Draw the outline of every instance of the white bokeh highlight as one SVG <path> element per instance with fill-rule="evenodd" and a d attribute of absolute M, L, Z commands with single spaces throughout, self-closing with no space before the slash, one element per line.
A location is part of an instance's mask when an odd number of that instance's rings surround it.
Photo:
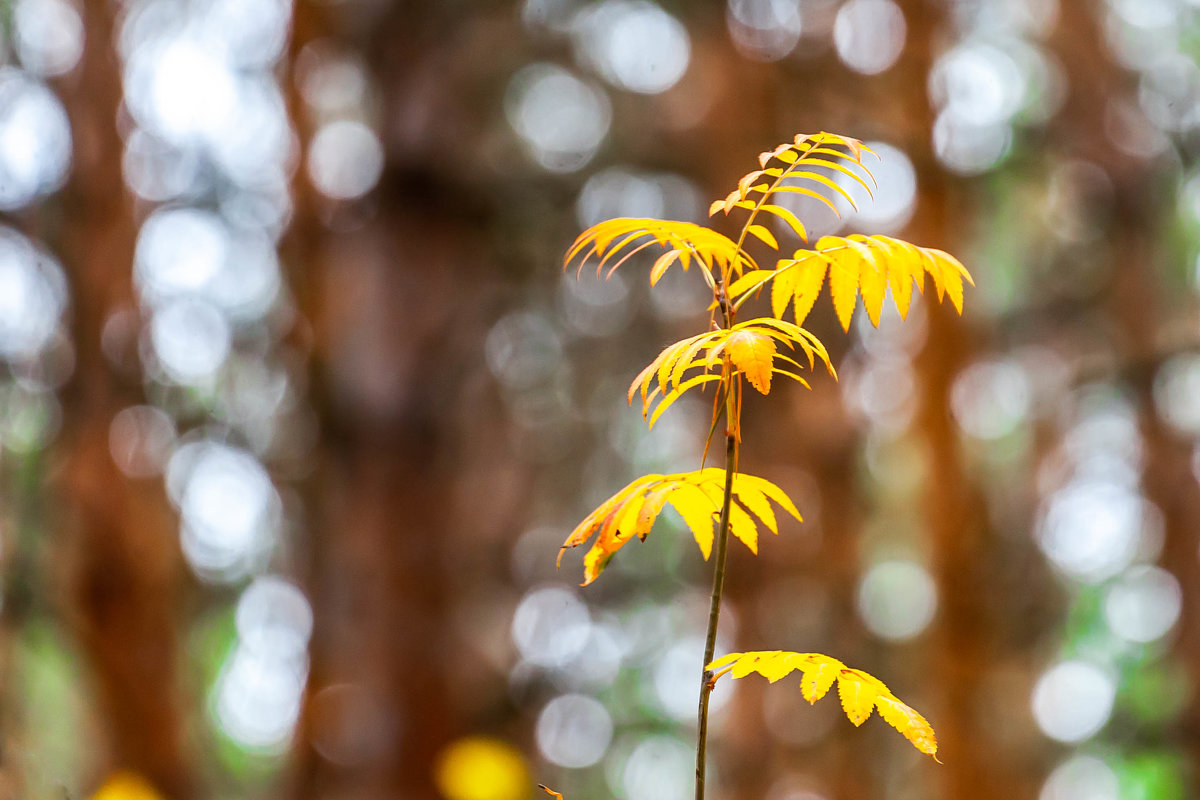
<path fill-rule="evenodd" d="M 578 60 L 594 69 L 602 78 L 615 87 L 642 94 L 658 94 L 671 88 L 683 77 L 689 64 L 691 52 L 690 40 L 684 25 L 651 0 L 604 0 L 578 13 L 573 25 Z"/>
<path fill-rule="evenodd" d="M 1039 678 L 1033 691 L 1032 708 L 1036 723 L 1045 735 L 1060 742 L 1070 743 L 1081 742 L 1093 736 L 1102 729 L 1110 717 L 1116 693 L 1116 681 L 1110 672 L 1086 661 L 1068 660 L 1054 665 Z"/>
<path fill-rule="evenodd" d="M 594 155 L 608 132 L 611 121 L 611 106 L 607 96 L 600 90 L 559 66 L 546 63 L 536 63 L 523 68 L 513 76 L 506 92 L 504 104 L 508 121 L 523 143 L 530 157 L 541 166 L 551 172 L 572 172 L 584 166 Z"/>

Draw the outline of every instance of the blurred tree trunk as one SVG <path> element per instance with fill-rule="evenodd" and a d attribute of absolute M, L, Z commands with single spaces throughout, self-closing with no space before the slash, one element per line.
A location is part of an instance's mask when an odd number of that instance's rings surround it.
<path fill-rule="evenodd" d="M 194 783 L 182 739 L 184 713 L 177 684 L 179 588 L 182 575 L 175 525 L 157 481 L 132 482 L 119 472 L 109 452 L 109 424 L 118 410 L 142 401 L 134 354 L 131 374 L 116 375 L 101 349 L 101 333 L 108 316 L 118 309 L 134 309 L 130 283 L 136 227 L 131 198 L 122 190 L 122 143 L 117 130 L 122 77 L 112 34 L 116 4 L 84 3 L 86 43 L 82 62 L 61 92 L 72 123 L 75 158 L 71 181 L 62 194 L 63 226 L 59 249 L 71 282 L 76 371 L 63 393 L 62 490 L 65 524 L 56 545 L 66 616 L 88 658 L 107 736 L 101 747 L 100 766 L 135 770 L 150 780 L 168 797 L 185 798 L 193 795 Z"/>
<path fill-rule="evenodd" d="M 1176 730 L 1166 732 L 1167 740 L 1181 743 L 1188 797 L 1200 795 L 1200 691 L 1200 612 L 1200 527 L 1200 492 L 1193 469 L 1192 446 L 1166 424 L 1155 404 L 1154 383 L 1160 367 L 1175 352 L 1170 321 L 1179 308 L 1178 300 L 1163 293 L 1170 292 L 1168 263 L 1187 256 L 1173 249 L 1168 231 L 1175 208 L 1165 180 L 1169 172 L 1156 158 L 1139 159 L 1117 149 L 1106 124 L 1112 102 L 1130 94 L 1130 78 L 1105 49 L 1103 32 L 1093 10 L 1065 3 L 1056 46 L 1071 79 L 1072 94 L 1057 121 L 1065 130 L 1063 140 L 1073 142 L 1080 155 L 1104 167 L 1113 182 L 1114 207 L 1106 244 L 1112 255 L 1113 272 L 1106 297 L 1097 304 L 1119 331 L 1115 371 L 1135 393 L 1144 445 L 1142 485 L 1146 496 L 1162 513 L 1164 540 L 1159 562 L 1179 579 L 1183 597 L 1177 640 L 1171 652 L 1187 669 L 1192 690 Z M 1192 341 L 1184 341 L 1185 348 L 1192 349 Z"/>
<path fill-rule="evenodd" d="M 925 346 L 914 361 L 920 403 L 915 426 L 924 448 L 927 471 L 922 509 L 933 552 L 933 569 L 938 589 L 938 611 L 931 632 L 931 684 L 924 689 L 939 700 L 929 708 L 947 764 L 941 797 L 987 800 L 1014 796 L 1002 765 L 989 759 L 982 737 L 980 713 L 982 689 L 987 669 L 998 656 L 982 622 L 993 598 L 987 596 L 986 552 L 989 533 L 984 501 L 963 464 L 959 435 L 951 414 L 950 399 L 954 379 L 976 356 L 976 345 L 965 322 L 954 314 L 948 300 L 938 305 L 931 286 L 924 301 L 928 314 L 928 331 Z M 951 215 L 966 214 L 961 193 L 934 156 L 931 138 L 934 116 L 926 90 L 927 78 L 939 53 L 938 35 L 945 19 L 927 2 L 907 2 L 908 45 L 897 69 L 908 75 L 905 106 L 914 122 L 909 151 L 918 171 L 919 190 L 916 212 L 907 230 L 907 239 L 960 254 L 965 242 L 953 237 L 961 222 Z"/>
<path fill-rule="evenodd" d="M 379 187 L 362 204 L 339 206 L 317 195 L 302 177 L 297 182 L 297 215 L 290 244 L 303 312 L 315 325 L 315 396 L 322 422 L 321 469 L 314 482 L 318 507 L 307 586 L 316 613 L 309 686 L 290 794 L 297 798 L 436 798 L 432 767 L 445 744 L 473 729 L 472 702 L 455 682 L 469 656 L 455 633 L 458 555 L 488 531 L 462 527 L 465 475 L 471 471 L 459 448 L 463 439 L 494 440 L 493 409 L 483 404 L 459 414 L 480 383 L 482 343 L 502 286 L 483 238 L 492 222 L 485 187 L 461 179 L 466 170 L 450 152 L 456 144 L 472 152 L 483 124 L 460 129 L 453 122 L 474 113 L 470 88 L 431 81 L 462 45 L 454 30 L 435 31 L 435 22 L 447 16 L 439 5 L 369 10 L 351 31 L 310 3 L 297 6 L 294 53 L 315 39 L 366 59 L 369 79 L 381 94 L 380 131 L 389 162 Z M 292 107 L 304 141 L 313 133 L 299 99 Z M 345 214 L 364 217 L 349 233 L 329 229 Z M 489 526 L 507 524 L 502 500 L 496 500 Z M 487 499 L 481 498 L 469 512 L 487 514 Z M 503 696 L 504 676 L 495 675 L 493 688 Z M 484 570 L 503 573 L 504 565 L 491 562 Z M 503 462 L 502 450 L 487 454 Z"/>

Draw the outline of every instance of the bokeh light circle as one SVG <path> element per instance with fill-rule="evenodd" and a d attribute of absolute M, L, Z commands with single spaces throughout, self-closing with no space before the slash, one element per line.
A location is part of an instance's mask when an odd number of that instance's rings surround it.
<path fill-rule="evenodd" d="M 67 304 L 66 280 L 58 263 L 15 230 L 0 225 L 0 357 L 19 361 L 33 358 L 52 342 Z"/>
<path fill-rule="evenodd" d="M 1140 643 L 1152 642 L 1165 636 L 1175 624 L 1182 612 L 1182 591 L 1178 580 L 1170 573 L 1158 567 L 1142 565 L 1129 569 L 1109 587 L 1104 600 L 1105 618 L 1111 630 L 1125 640 Z"/>
<path fill-rule="evenodd" d="M 858 591 L 858 607 L 865 623 L 872 632 L 883 638 L 896 641 L 911 639 L 923 632 L 932 620 L 937 608 L 937 589 L 933 578 L 924 567 L 909 561 L 884 561 L 871 567 L 861 581 Z"/>
<path fill-rule="evenodd" d="M 310 144 L 308 156 L 308 173 L 314 185 L 322 194 L 337 200 L 350 200 L 363 196 L 375 186 L 382 173 L 384 162 L 383 148 L 376 134 L 360 121 L 339 120 L 325 124 L 316 132 Z"/>
<path fill-rule="evenodd" d="M 84 32 L 82 19 L 76 7 L 65 0 L 18 0 L 11 7 L 12 39 L 17 55 L 25 69 L 42 76 L 58 76 L 70 71 L 78 63 L 83 51 Z"/>
<path fill-rule="evenodd" d="M 539 749 L 547 760 L 560 766 L 571 768 L 581 768 L 591 766 L 599 761 L 607 750 L 612 739 L 613 723 L 611 716 L 603 704 L 591 697 L 579 694 L 567 694 L 556 698 L 548 703 L 539 715 L 536 726 L 536 737 Z"/>
<path fill-rule="evenodd" d="M 37 197 L 57 189 L 65 180 L 71 163 L 72 139 L 69 119 L 60 101 L 48 88 L 21 71 L 10 67 L 0 67 L 0 211 L 14 210 L 28 204 Z"/>
<path fill-rule="evenodd" d="M 1052 739 L 1070 743 L 1086 740 L 1100 731 L 1109 719 L 1116 693 L 1116 682 L 1109 672 L 1091 663 L 1077 660 L 1069 660 L 1058 663 L 1045 672 L 1037 682 L 1033 693 L 1032 706 L 1035 719 L 1040 729 Z"/>
<path fill-rule="evenodd" d="M 1119 780 L 1113 770 L 1101 759 L 1093 755 L 1077 754 L 1058 765 L 1046 780 L 1039 795 L 1039 800 L 1119 800 L 1121 796 Z"/>
<path fill-rule="evenodd" d="M 525 67 L 513 76 L 506 91 L 505 108 L 509 123 L 521 139 L 530 155 L 542 167 L 553 172 L 572 172 L 584 166 L 593 156 L 608 132 L 611 121 L 611 105 L 605 94 L 561 67 L 546 63 L 537 63 Z"/>
<path fill-rule="evenodd" d="M 674 86 L 686 72 L 690 58 L 690 40 L 683 24 L 650 0 L 605 0 L 580 12 L 574 23 L 575 37 L 581 61 L 590 65 L 608 82 L 616 87 L 643 94 L 658 94 Z"/>
<path fill-rule="evenodd" d="M 834 43 L 840 59 L 851 69 L 862 74 L 872 75 L 886 71 L 897 61 L 904 47 L 907 29 L 904 13 L 898 5 L 890 0 L 849 0 L 838 10 L 834 27 Z"/>

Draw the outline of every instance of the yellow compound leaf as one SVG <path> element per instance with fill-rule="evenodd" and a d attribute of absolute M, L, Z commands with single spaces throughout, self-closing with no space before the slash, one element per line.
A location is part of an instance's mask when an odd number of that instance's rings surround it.
<path fill-rule="evenodd" d="M 764 395 L 769 393 L 770 389 L 772 363 L 776 352 L 775 342 L 768 336 L 748 330 L 739 330 L 729 334 L 727 346 L 730 358 L 746 377 L 754 388 Z"/>
<path fill-rule="evenodd" d="M 874 179 L 862 159 L 863 151 L 875 154 L 858 140 L 830 133 L 822 132 L 810 135 L 801 135 L 759 155 L 760 169 L 748 173 L 739 180 L 737 188 L 723 199 L 710 204 L 710 216 L 720 210 L 728 214 L 732 208 L 749 208 L 753 213 L 765 209 L 782 217 L 803 239 L 807 240 L 803 227 L 790 211 L 767 202 L 779 194 L 800 194 L 815 198 L 840 215 L 838 208 L 830 197 L 840 197 L 855 207 L 855 201 L 840 182 L 833 180 L 829 173 L 838 173 L 835 177 L 845 176 L 863 187 L 870 194 Z M 778 214 L 774 209 L 783 210 L 785 214 Z"/>
<path fill-rule="evenodd" d="M 811 250 L 797 250 L 792 259 L 782 259 L 777 263 L 772 292 L 772 314 L 782 318 L 789 298 L 793 300 L 796 323 L 803 322 L 820 291 L 827 264 L 832 298 L 837 315 L 844 329 L 848 330 L 858 294 L 861 290 L 864 305 L 873 325 L 878 325 L 886 295 L 889 288 L 900 315 L 906 317 L 911 303 L 913 288 L 923 293 L 926 274 L 933 281 L 939 301 L 947 296 L 958 313 L 962 313 L 964 283 L 973 283 L 969 273 L 957 259 L 941 250 L 920 247 L 888 236 L 865 236 L 856 234 L 848 237 L 828 236 L 821 238 Z"/>
<path fill-rule="evenodd" d="M 731 240 L 718 232 L 694 223 L 646 218 L 617 218 L 598 223 L 580 234 L 569 249 L 564 259 L 564 269 L 578 259 L 578 270 L 595 258 L 598 273 L 610 274 L 639 252 L 656 246 L 678 254 L 675 259 L 665 261 L 660 256 L 652 269 L 652 282 L 656 283 L 676 259 L 685 272 L 695 258 L 702 267 L 711 286 L 715 274 L 740 274 L 746 267 L 757 268 L 752 259 Z"/>
<path fill-rule="evenodd" d="M 921 715 L 894 696 L 885 684 L 867 673 L 846 667 L 842 662 L 822 654 L 781 651 L 754 651 L 742 653 L 732 653 L 715 660 L 706 666 L 714 682 L 727 674 L 739 679 L 755 672 L 774 683 L 795 671 L 801 672 L 801 691 L 806 700 L 813 703 L 825 696 L 836 681 L 842 707 L 849 720 L 856 726 L 862 725 L 877 708 L 883 720 L 902 734 L 921 752 L 936 758 L 937 742 L 933 729 Z"/>
<path fill-rule="evenodd" d="M 560 549 L 559 562 L 566 550 L 594 540 L 584 559 L 584 585 L 590 584 L 599 576 L 617 551 L 634 538 L 643 539 L 649 534 L 664 507 L 669 504 L 679 513 L 706 560 L 710 556 L 724 491 L 725 471 L 717 467 L 690 472 L 665 475 L 651 474 L 633 481 L 599 506 L 576 527 Z M 782 490 L 764 479 L 742 473 L 734 473 L 732 491 L 736 501 L 731 508 L 731 533 L 753 551 L 757 551 L 757 523 L 738 502 L 750 508 L 775 532 L 775 514 L 766 500 L 773 501 L 798 520 L 799 516 L 793 503 Z"/>
<path fill-rule="evenodd" d="M 787 370 L 786 364 L 801 366 L 798 362 L 779 352 L 776 342 L 782 343 L 792 350 L 800 349 L 807 359 L 811 369 L 818 357 L 835 376 L 826 348 L 815 336 L 794 324 L 775 318 L 759 318 L 735 325 L 731 328 L 710 331 L 678 341 L 668 346 L 638 374 L 628 389 L 627 396 L 630 403 L 640 393 L 643 415 L 652 427 L 661 414 L 689 390 L 712 382 L 727 383 L 731 373 L 744 375 L 757 390 L 764 394 L 769 392 L 772 373 L 779 372 L 807 386 L 807 381 Z M 724 357 L 726 353 L 734 366 L 731 372 L 725 370 Z M 775 359 L 786 363 L 783 368 L 776 367 Z"/>

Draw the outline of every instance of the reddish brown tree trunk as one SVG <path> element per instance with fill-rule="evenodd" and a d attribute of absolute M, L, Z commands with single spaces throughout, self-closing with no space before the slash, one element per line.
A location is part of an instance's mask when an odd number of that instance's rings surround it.
<path fill-rule="evenodd" d="M 997 764 L 989 764 L 979 740 L 979 711 L 986 668 L 996 656 L 989 644 L 987 629 L 979 623 L 988 601 L 982 561 L 988 529 L 982 497 L 971 481 L 962 460 L 959 436 L 949 408 L 953 380 L 975 355 L 968 327 L 949 307 L 948 299 L 940 306 L 932 294 L 924 300 L 928 319 L 927 343 L 914 361 L 920 403 L 915 425 L 926 456 L 927 472 L 922 510 L 933 553 L 933 569 L 938 588 L 938 612 L 930 635 L 932 677 L 924 689 L 939 700 L 929 709 L 947 766 L 941 778 L 944 797 L 971 797 L 976 800 L 1009 797 Z M 931 139 L 934 117 L 926 91 L 926 79 L 938 55 L 937 40 L 942 18 L 926 2 L 907 3 L 909 27 L 908 54 L 899 65 L 908 75 L 906 98 L 912 127 L 909 152 L 918 168 L 919 191 L 916 213 L 907 230 L 907 238 L 919 244 L 958 252 L 965 243 L 952 238 L 956 226 L 949 214 L 966 214 L 951 182 L 933 154 Z"/>
<path fill-rule="evenodd" d="M 175 523 L 157 481 L 132 482 L 120 473 L 109 453 L 109 425 L 116 412 L 142 398 L 137 375 L 116 376 L 101 348 L 101 330 L 110 313 L 133 306 L 130 281 L 136 228 L 130 197 L 124 192 L 121 168 L 122 143 L 116 129 L 121 95 L 121 73 L 114 45 L 113 20 L 119 6 L 96 2 L 83 5 L 87 44 L 75 78 L 64 86 L 63 97 L 71 119 L 75 149 L 74 173 L 61 198 L 65 223 L 60 252 L 72 286 L 72 331 L 77 351 L 76 374 L 64 391 L 61 491 L 63 502 L 62 534 L 55 541 L 65 614 L 87 657 L 106 733 L 99 766 L 134 770 L 153 782 L 169 798 L 191 797 L 195 786 L 182 741 L 183 710 L 177 690 L 180 564 Z"/>

